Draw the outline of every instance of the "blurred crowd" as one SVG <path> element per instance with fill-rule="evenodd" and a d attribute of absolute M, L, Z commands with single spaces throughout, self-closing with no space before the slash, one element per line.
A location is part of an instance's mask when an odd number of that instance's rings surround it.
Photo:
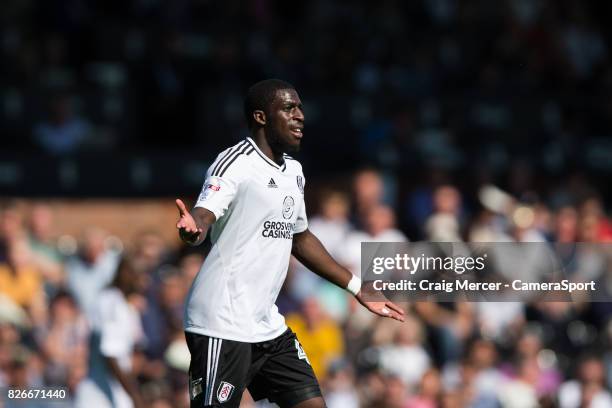
<path fill-rule="evenodd" d="M 0 126 L 6 146 L 14 150 L 39 151 L 61 156 L 82 152 L 147 151 L 198 146 L 204 159 L 211 160 L 218 150 L 245 136 L 241 107 L 245 88 L 264 77 L 278 77 L 296 84 L 306 105 L 307 130 L 302 161 L 316 163 L 311 173 L 350 168 L 365 162 L 394 169 L 439 166 L 452 169 L 474 166 L 504 169 L 518 156 L 553 174 L 572 167 L 610 170 L 610 151 L 612 68 L 610 61 L 609 3 L 594 1 L 511 0 L 462 0 L 354 2 L 311 1 L 292 5 L 270 0 L 234 1 L 187 0 L 109 1 L 51 0 L 47 1 L 9 0 L 2 3 L 0 42 Z"/>
<path fill-rule="evenodd" d="M 329 408 L 371 407 L 398 408 L 459 407 L 610 407 L 612 403 L 612 303 L 598 303 L 582 298 L 560 302 L 414 302 L 402 305 L 408 311 L 405 324 L 376 317 L 357 304 L 351 296 L 318 277 L 293 260 L 277 303 L 289 326 L 296 332 L 321 383 Z M 144 402 L 153 408 L 188 406 L 187 377 L 189 358 L 182 329 L 182 309 L 186 293 L 206 254 L 206 247 L 174 249 L 154 231 L 141 231 L 131 240 L 118 240 L 98 226 L 85 227 L 80 238 L 63 234 L 50 207 L 42 202 L 25 203 L 6 201 L 0 214 L 0 387 L 67 386 L 73 396 L 100 368 L 101 361 L 95 359 L 96 310 L 108 304 L 108 288 L 119 288 L 138 320 L 130 327 L 135 339 L 130 363 Z M 493 186 L 485 186 L 474 199 L 477 207 L 453 184 L 431 184 L 408 197 L 420 204 L 422 217 L 414 219 L 416 234 L 397 225 L 396 204 L 387 201 L 391 187 L 379 171 L 369 168 L 353 174 L 351 188 L 310 184 L 310 228 L 322 241 L 331 254 L 355 274 L 360 274 L 360 243 L 416 240 L 482 242 L 611 243 L 612 224 L 598 195 L 574 196 L 569 192 L 565 204 L 556 207 L 547 197 L 534 202 L 521 200 Z M 592 280 L 612 282 L 612 257 L 596 263 L 592 257 L 584 260 Z M 132 276 L 119 266 L 120 259 L 129 259 Z M 255 405 L 246 395 L 242 404 L 246 407 Z"/>

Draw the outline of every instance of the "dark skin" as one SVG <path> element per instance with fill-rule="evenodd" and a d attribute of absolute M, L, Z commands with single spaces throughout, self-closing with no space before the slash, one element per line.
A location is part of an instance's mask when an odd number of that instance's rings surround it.
<path fill-rule="evenodd" d="M 279 164 L 283 164 L 283 154 L 298 151 L 303 137 L 304 117 L 301 101 L 296 91 L 292 89 L 278 90 L 267 112 L 263 110 L 255 110 L 252 114 L 251 134 L 259 149 L 269 158 Z M 292 245 L 292 254 L 307 267 L 318 275 L 342 288 L 346 288 L 353 274 L 334 260 L 316 237 L 307 229 L 303 232 L 294 234 Z M 189 212 L 181 200 L 177 198 L 176 203 L 180 217 L 176 226 L 183 241 L 191 245 L 199 245 L 205 238 L 209 228 L 216 220 L 214 214 L 208 210 L 198 207 Z M 364 299 L 362 290 L 355 297 L 361 304 L 373 313 L 385 317 L 393 318 L 399 321 L 404 321 L 404 311 L 398 306 L 381 296 L 376 301 L 372 301 L 372 294 L 368 293 L 368 300 Z M 295 408 L 317 408 L 326 406 L 323 400 L 320 396 L 297 404 Z"/>

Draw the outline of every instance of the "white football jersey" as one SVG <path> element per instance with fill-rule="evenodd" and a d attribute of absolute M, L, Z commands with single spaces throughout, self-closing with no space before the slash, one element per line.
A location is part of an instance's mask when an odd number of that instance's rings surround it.
<path fill-rule="evenodd" d="M 202 191 L 195 206 L 208 209 L 216 215 L 216 221 L 209 231 L 212 248 L 194 281 L 187 297 L 184 324 L 186 331 L 218 338 L 251 343 L 269 340 L 281 335 L 287 328 L 283 317 L 278 311 L 275 302 L 286 276 L 292 247 L 292 235 L 307 230 L 307 221 L 304 199 L 304 176 L 299 162 L 285 155 L 283 164 L 279 165 L 264 155 L 252 139 L 248 138 L 221 153 L 208 170 Z"/>

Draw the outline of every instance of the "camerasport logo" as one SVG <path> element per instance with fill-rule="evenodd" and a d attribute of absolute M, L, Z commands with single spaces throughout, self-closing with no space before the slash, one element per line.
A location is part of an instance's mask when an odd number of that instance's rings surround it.
<path fill-rule="evenodd" d="M 235 388 L 232 384 L 228 383 L 229 382 L 222 381 L 219 386 L 219 387 L 217 391 L 217 398 L 220 403 L 222 403 L 228 401 L 231 397 Z"/>

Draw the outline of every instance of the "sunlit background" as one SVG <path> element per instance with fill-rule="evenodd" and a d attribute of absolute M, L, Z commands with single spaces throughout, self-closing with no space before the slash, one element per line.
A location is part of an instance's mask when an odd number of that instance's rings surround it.
<path fill-rule="evenodd" d="M 73 393 L 89 372 L 91 315 L 98 293 L 112 281 L 119 257 L 126 254 L 146 277 L 146 288 L 129 299 L 141 317 L 143 334 L 134 352 L 133 369 L 148 407 L 188 407 L 187 370 L 189 359 L 182 330 L 182 301 L 208 249 L 183 247 L 176 235 L 175 196 L 192 203 L 201 187 L 206 170 L 219 151 L 247 136 L 241 100 L 250 83 L 273 76 L 294 83 L 305 105 L 306 125 L 302 152 L 297 155 L 304 167 L 310 228 L 340 262 L 359 274 L 361 241 L 431 241 L 611 242 L 612 117 L 611 6 L 608 2 L 557 0 L 306 1 L 110 0 L 4 0 L 0 14 L 0 387 L 66 386 Z M 561 303 L 425 303 L 406 305 L 409 319 L 402 325 L 372 317 L 341 291 L 292 262 L 278 305 L 306 349 L 330 408 L 373 407 L 612 407 L 612 305 L 581 300 Z M 610 286 L 612 279 L 610 260 L 586 256 L 574 269 Z M 245 408 L 255 404 L 245 395 Z"/>

